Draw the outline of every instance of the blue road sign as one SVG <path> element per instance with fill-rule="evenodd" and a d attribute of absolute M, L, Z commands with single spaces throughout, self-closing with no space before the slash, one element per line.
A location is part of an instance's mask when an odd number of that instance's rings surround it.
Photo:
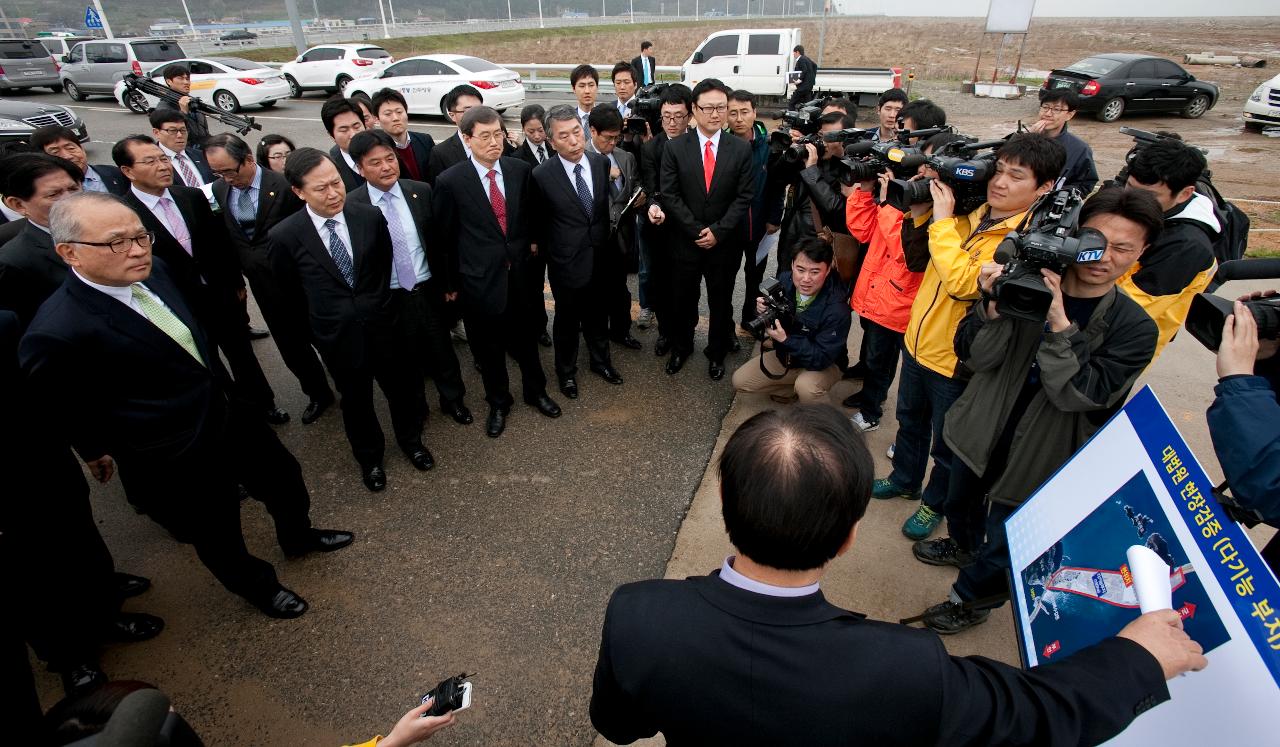
<path fill-rule="evenodd" d="M 85 14 L 85 27 L 91 29 L 102 29 L 103 27 L 102 21 L 100 16 L 93 6 L 87 6 Z"/>

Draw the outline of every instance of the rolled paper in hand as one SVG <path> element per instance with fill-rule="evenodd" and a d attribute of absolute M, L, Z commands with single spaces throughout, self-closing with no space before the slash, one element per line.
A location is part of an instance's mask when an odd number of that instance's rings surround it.
<path fill-rule="evenodd" d="M 1172 589 L 1170 579 L 1170 566 L 1156 553 L 1147 547 L 1140 545 L 1132 545 L 1126 552 L 1128 565 L 1141 612 L 1145 614 L 1152 611 L 1172 609 Z"/>

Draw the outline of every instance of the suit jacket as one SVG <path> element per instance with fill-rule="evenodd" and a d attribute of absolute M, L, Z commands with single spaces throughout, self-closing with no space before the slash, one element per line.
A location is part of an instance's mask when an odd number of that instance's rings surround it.
<path fill-rule="evenodd" d="M 365 179 L 349 166 L 343 156 L 339 147 L 335 144 L 329 151 L 329 157 L 335 165 L 343 181 L 345 189 L 349 192 L 357 188 L 365 183 Z"/>
<path fill-rule="evenodd" d="M 206 366 L 194 358 L 163 331 L 129 307 L 84 283 L 72 272 L 37 313 L 20 345 L 20 362 L 39 398 L 53 410 L 53 416 L 86 462 L 110 453 L 122 466 L 185 459 L 223 431 L 228 414 L 228 379 L 210 342 L 162 260 L 157 258 L 145 284 L 190 330 Z M 93 371 L 95 386 L 89 391 L 82 386 L 86 371 Z"/>
<path fill-rule="evenodd" d="M 431 186 L 423 182 L 401 178 L 398 183 L 413 216 L 417 232 L 426 256 L 427 265 L 432 277 L 444 292 L 452 292 L 454 288 L 447 260 L 434 222 L 433 193 Z M 348 195 L 348 200 L 372 204 L 367 183 Z"/>
<path fill-rule="evenodd" d="M 540 163 L 535 155 L 529 142 L 526 139 L 515 151 L 513 156 L 526 162 L 532 167 L 537 167 Z M 544 141 L 543 145 L 547 160 L 555 156 L 555 152 L 551 147 L 549 142 Z"/>
<path fill-rule="evenodd" d="M 591 175 L 593 205 L 590 217 L 585 213 L 575 185 L 566 173 L 563 160 L 558 156 L 549 159 L 533 171 L 536 199 L 532 213 L 534 224 L 533 241 L 548 264 L 548 271 L 553 284 L 573 288 L 585 287 L 592 279 L 597 254 L 605 250 L 609 237 L 609 213 L 611 200 L 608 159 L 596 153 L 584 152 L 585 164 Z"/>
<path fill-rule="evenodd" d="M 130 183 L 117 166 L 104 164 L 90 164 L 90 166 L 101 179 L 110 193 L 122 196 L 130 190 Z M 212 180 L 212 174 L 210 170 L 208 177 Z M 206 160 L 204 168 L 208 168 Z"/>
<path fill-rule="evenodd" d="M 428 164 L 426 181 L 434 186 L 438 177 L 447 169 L 457 164 L 468 160 L 465 148 L 462 142 L 460 131 L 438 143 L 431 150 Z"/>
<path fill-rule="evenodd" d="M 131 190 L 123 199 L 138 213 L 144 226 L 157 234 L 152 249 L 153 255 L 164 260 L 174 282 L 196 305 L 196 310 L 208 324 L 211 320 L 203 315 L 207 312 L 214 313 L 211 304 L 229 303 L 244 283 L 235 249 L 223 219 L 214 215 L 203 192 L 197 188 L 174 185 L 168 190 L 185 222 L 191 238 L 192 254 L 188 253 L 161 222 Z"/>
<path fill-rule="evenodd" d="M 721 133 L 709 193 L 705 184 L 698 132 L 694 130 L 669 141 L 663 151 L 660 181 L 663 210 L 686 241 L 677 243 L 678 248 L 683 242 L 685 251 L 704 251 L 691 244 L 703 228 L 710 228 L 717 239 L 717 246 L 746 237 L 748 212 L 753 200 L 756 182 L 750 145 L 729 133 Z"/>
<path fill-rule="evenodd" d="M 16 238 L 25 228 L 28 224 L 27 218 L 20 218 L 0 224 L 0 247 Z"/>
<path fill-rule="evenodd" d="M 801 72 L 800 80 L 796 85 L 798 91 L 811 91 L 815 85 L 817 68 L 816 64 L 809 58 L 805 55 L 801 55 L 795 62 L 793 70 Z"/>
<path fill-rule="evenodd" d="M 22 233 L 0 248 L 0 307 L 15 312 L 24 329 L 31 322 L 40 306 L 64 283 L 69 268 L 56 252 L 49 233 L 24 220 Z"/>
<path fill-rule="evenodd" d="M 407 132 L 411 149 L 424 177 L 426 176 L 430 161 L 430 153 L 434 149 L 435 144 L 434 140 L 430 134 L 414 131 Z"/>
<path fill-rule="evenodd" d="M 638 87 L 644 85 L 644 65 L 649 65 L 649 81 L 656 83 L 656 58 L 639 55 L 631 60 L 631 66 L 635 73 L 635 80 Z"/>
<path fill-rule="evenodd" d="M 507 211 L 507 232 L 503 235 L 488 198 L 487 187 L 469 160 L 458 163 L 441 173 L 435 182 L 434 209 L 438 234 L 464 307 L 469 313 L 481 315 L 501 315 L 506 309 L 512 283 L 519 283 L 529 255 L 530 233 L 529 221 L 531 193 L 533 189 L 531 169 L 525 162 L 513 157 L 502 157 L 499 162 L 503 173 Z M 438 153 L 444 146 L 443 142 L 432 154 Z"/>
<path fill-rule="evenodd" d="M 229 200 L 231 190 L 226 181 L 219 179 L 213 183 L 213 194 L 222 208 L 221 212 L 230 241 L 235 248 L 241 269 L 268 266 L 269 231 L 282 220 L 302 209 L 304 204 L 293 192 L 287 180 L 281 175 L 259 165 L 262 174 L 259 191 L 253 239 L 248 238 L 233 213 Z"/>
<path fill-rule="evenodd" d="M 605 738 L 623 744 L 663 731 L 668 745 L 957 745 L 1035 745 L 1043 747 L 1099 743 L 1117 734 L 1137 715 L 1169 697 L 1159 662 L 1138 644 L 1115 637 L 1059 661 L 1026 671 L 979 657 L 951 657 L 935 633 L 870 620 L 827 603 L 821 591 L 802 597 L 772 597 L 740 589 L 720 579 L 718 573 L 686 580 L 655 580 L 624 585 L 615 592 L 606 612 L 590 710 L 593 724 Z"/>
<path fill-rule="evenodd" d="M 269 230 L 270 260 L 278 282 L 292 296 L 306 298 L 313 341 L 330 365 L 355 368 L 364 366 L 369 345 L 388 344 L 390 329 L 394 321 L 390 285 L 392 254 L 390 234 L 381 211 L 366 202 L 348 199 L 342 212 L 350 235 L 355 284 L 348 285 L 317 231 L 307 209 L 299 210 Z"/>
<path fill-rule="evenodd" d="M 211 169 L 208 164 L 203 152 L 189 145 L 183 152 L 192 162 L 202 180 L 202 185 L 216 181 Z M 176 185 L 199 188 L 201 184 L 187 184 L 180 171 L 175 165 L 172 169 L 174 181 Z"/>
<path fill-rule="evenodd" d="M 636 156 L 620 148 L 615 148 L 612 154 L 621 173 L 621 186 L 616 188 L 611 185 L 610 220 L 612 229 L 616 231 L 621 227 L 619 223 L 623 210 L 627 207 L 632 195 L 640 185 L 639 172 Z"/>

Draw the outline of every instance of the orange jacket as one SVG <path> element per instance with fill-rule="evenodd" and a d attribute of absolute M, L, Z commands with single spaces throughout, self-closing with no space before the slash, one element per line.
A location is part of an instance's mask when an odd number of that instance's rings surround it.
<path fill-rule="evenodd" d="M 846 222 L 851 235 L 868 246 L 851 300 L 851 308 L 860 316 L 899 333 L 905 332 L 910 318 L 912 304 L 923 277 L 923 272 L 912 272 L 907 268 L 901 240 L 903 213 L 891 207 L 875 205 L 870 193 L 859 189 L 846 199 Z"/>

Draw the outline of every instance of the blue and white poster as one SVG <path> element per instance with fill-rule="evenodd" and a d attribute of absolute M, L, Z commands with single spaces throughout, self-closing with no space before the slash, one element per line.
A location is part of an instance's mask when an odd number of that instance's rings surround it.
<path fill-rule="evenodd" d="M 1125 554 L 1134 545 L 1153 551 L 1168 566 L 1173 608 L 1181 614 L 1186 632 L 1204 647 L 1209 667 L 1169 682 L 1172 700 L 1146 712 L 1108 745 L 1225 743 L 1271 743 L 1275 733 L 1266 716 L 1280 710 L 1280 586 L 1239 525 L 1230 521 L 1212 495 L 1212 485 L 1150 388 L 1143 389 L 1007 522 L 1021 655 L 1027 666 L 1049 663 L 1113 635 L 1141 613 L 1134 581 Z M 1230 718 L 1204 718 L 1216 713 Z"/>

